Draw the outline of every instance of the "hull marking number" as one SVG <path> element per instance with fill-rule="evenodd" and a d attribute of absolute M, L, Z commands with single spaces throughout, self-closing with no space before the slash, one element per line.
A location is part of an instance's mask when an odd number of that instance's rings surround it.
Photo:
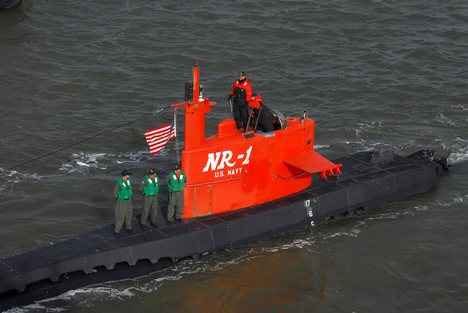
<path fill-rule="evenodd" d="M 313 211 L 311 207 L 310 206 L 310 201 L 311 203 L 310 199 L 304 201 L 304 205 L 307 209 L 307 213 L 308 217 L 313 217 Z M 313 222 L 310 223 L 313 225 Z"/>

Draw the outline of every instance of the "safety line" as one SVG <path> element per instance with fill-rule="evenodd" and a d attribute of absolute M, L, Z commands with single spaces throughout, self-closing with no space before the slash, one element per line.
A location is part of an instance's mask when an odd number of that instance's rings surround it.
<path fill-rule="evenodd" d="M 149 113 L 145 113 L 145 114 L 135 119 L 117 126 L 94 135 L 73 143 L 46 153 L 32 159 L 30 159 L 1 170 L 0 175 L 2 175 L 7 172 L 11 170 L 25 165 L 42 159 L 57 153 L 91 140 L 108 133 L 127 126 L 137 121 L 147 117 Z M 172 107 L 170 106 L 166 106 L 154 111 L 150 112 L 153 113 L 160 114 L 164 109 Z"/>

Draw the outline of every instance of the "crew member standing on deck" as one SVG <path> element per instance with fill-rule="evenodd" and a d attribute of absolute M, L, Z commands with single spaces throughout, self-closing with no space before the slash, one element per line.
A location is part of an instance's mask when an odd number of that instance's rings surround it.
<path fill-rule="evenodd" d="M 132 198 L 133 192 L 130 178 L 131 174 L 127 169 L 124 169 L 121 174 L 121 178 L 119 178 L 114 188 L 114 195 L 116 199 L 115 218 L 115 224 L 114 233 L 115 235 L 119 234 L 121 229 L 124 224 L 127 231 L 132 231 L 132 217 L 133 213 Z"/>
<path fill-rule="evenodd" d="M 236 127 L 240 130 L 247 129 L 247 125 L 249 112 L 248 104 L 251 100 L 252 96 L 252 85 L 248 80 L 246 76 L 245 72 L 240 72 L 237 79 L 234 83 L 231 91 L 227 100 L 232 101 L 232 107 L 234 118 L 236 122 Z"/>
<path fill-rule="evenodd" d="M 174 220 L 181 222 L 184 206 L 184 186 L 187 180 L 186 174 L 180 169 L 179 165 L 176 165 L 174 170 L 170 172 L 170 173 L 166 179 L 166 183 L 168 184 L 169 200 L 167 214 L 167 220 L 169 224 L 174 223 Z"/>
<path fill-rule="evenodd" d="M 159 184 L 159 180 L 154 169 L 150 169 L 147 176 L 145 176 L 141 186 L 143 194 L 143 207 L 140 222 L 143 229 L 146 229 L 148 226 L 148 217 L 152 225 L 156 227 L 157 223 L 157 218 L 159 207 L 158 202 Z"/>

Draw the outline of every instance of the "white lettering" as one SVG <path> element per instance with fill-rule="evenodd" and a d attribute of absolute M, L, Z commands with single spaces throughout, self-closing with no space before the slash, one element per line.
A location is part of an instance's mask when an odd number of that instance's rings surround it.
<path fill-rule="evenodd" d="M 243 160 L 242 165 L 250 164 L 249 163 L 252 150 L 252 145 L 247 149 L 245 154 L 238 154 L 235 158 L 232 151 L 228 150 L 220 152 L 209 153 L 207 159 L 205 166 L 202 171 L 203 172 L 218 170 L 221 170 L 225 168 L 231 168 L 235 166 L 237 161 L 235 160 Z M 229 170 L 226 175 L 238 174 L 242 169 L 242 167 L 234 170 Z M 214 176 L 219 177 L 223 176 L 223 173 L 220 172 Z"/>
<path fill-rule="evenodd" d="M 252 148 L 252 146 L 250 146 L 246 152 L 247 155 L 242 164 L 243 165 L 249 164 L 249 159 L 251 154 Z"/>
<path fill-rule="evenodd" d="M 228 167 L 232 167 L 234 166 L 236 162 L 232 163 L 229 162 L 231 159 L 233 155 L 232 151 L 228 150 L 222 152 L 222 158 L 218 167 L 216 168 L 219 169 L 223 169 L 225 166 L 226 164 Z"/>
<path fill-rule="evenodd" d="M 233 175 L 241 173 L 242 169 L 242 167 L 238 167 L 240 168 L 231 169 L 227 171 L 227 175 Z"/>
<path fill-rule="evenodd" d="M 215 153 L 209 153 L 207 162 L 202 172 L 207 172 L 210 167 L 211 169 L 209 170 L 215 170 L 218 164 L 221 153 L 222 152 L 217 152 Z M 216 155 L 216 157 L 214 156 Z"/>

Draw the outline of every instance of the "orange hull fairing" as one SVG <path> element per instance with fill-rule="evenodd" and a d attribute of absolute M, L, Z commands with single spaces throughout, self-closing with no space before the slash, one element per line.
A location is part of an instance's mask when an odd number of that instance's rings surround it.
<path fill-rule="evenodd" d="M 193 101 L 174 105 L 175 108 L 185 107 L 185 145 L 182 155 L 182 168 L 189 180 L 184 189 L 184 211 L 183 218 L 189 218 L 232 211 L 264 203 L 296 193 L 310 186 L 312 179 L 312 173 L 319 172 L 325 178 L 339 173 L 341 164 L 336 165 L 313 151 L 315 121 L 307 118 L 287 118 L 287 127 L 270 133 L 250 132 L 246 134 L 240 132 L 236 129 L 234 119 L 224 120 L 219 123 L 217 135 L 204 138 L 205 115 L 215 103 L 199 98 L 198 86 L 199 82 L 199 66 L 195 64 L 193 70 Z"/>

